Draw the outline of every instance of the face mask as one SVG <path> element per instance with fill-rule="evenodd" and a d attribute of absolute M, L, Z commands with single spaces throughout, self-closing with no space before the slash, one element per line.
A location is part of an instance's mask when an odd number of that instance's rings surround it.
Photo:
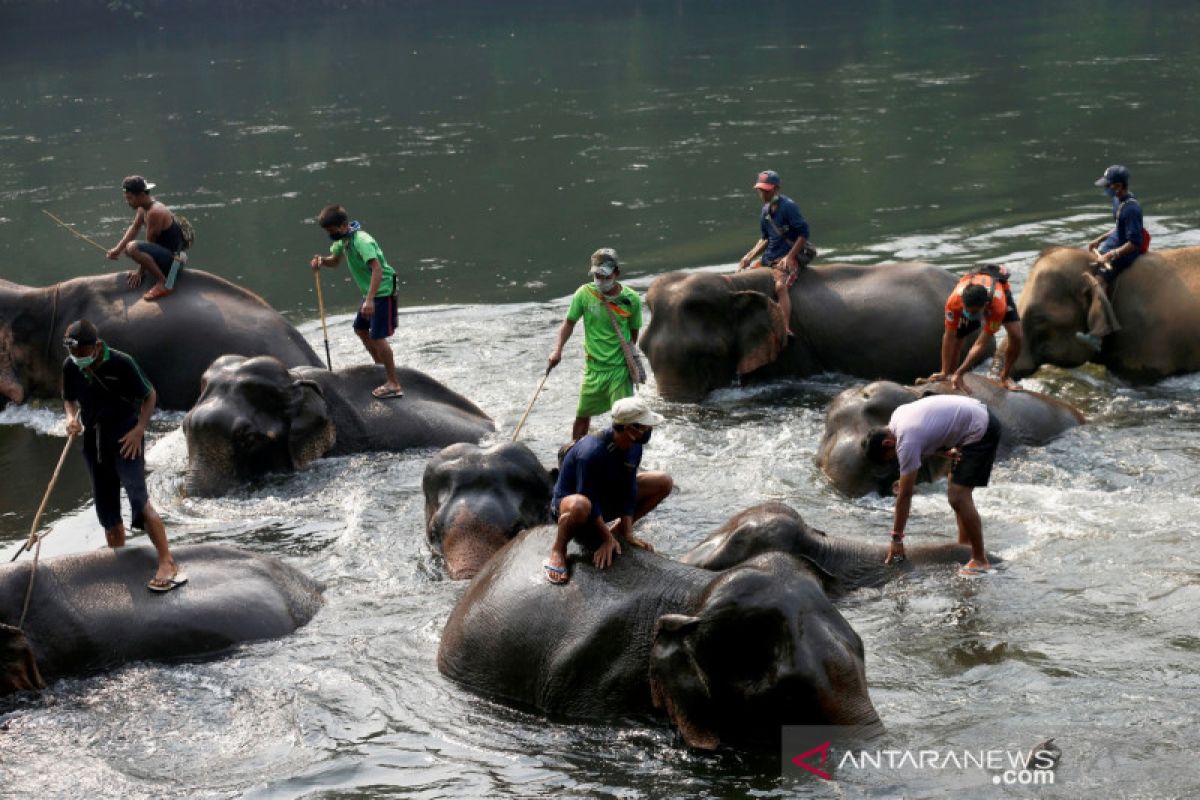
<path fill-rule="evenodd" d="M 981 311 L 972 312 L 964 308 L 963 313 L 964 318 L 971 322 L 980 321 Z"/>
<path fill-rule="evenodd" d="M 598 275 L 594 277 L 594 282 L 596 286 L 602 293 L 606 293 L 612 290 L 616 283 L 615 277 L 609 277 L 605 278 Z"/>
<path fill-rule="evenodd" d="M 71 360 L 78 368 L 83 369 L 92 365 L 95 361 L 96 357 L 95 355 L 84 357 L 70 355 Z"/>
<path fill-rule="evenodd" d="M 336 242 L 347 238 L 352 234 L 351 230 L 346 232 L 337 232 L 328 234 L 331 241 Z"/>
<path fill-rule="evenodd" d="M 642 445 L 646 445 L 650 440 L 654 429 L 648 429 L 640 438 L 636 440 L 638 444 Z"/>
<path fill-rule="evenodd" d="M 1106 187 L 1104 190 L 1104 194 L 1111 199 L 1116 199 L 1116 192 L 1110 187 Z"/>

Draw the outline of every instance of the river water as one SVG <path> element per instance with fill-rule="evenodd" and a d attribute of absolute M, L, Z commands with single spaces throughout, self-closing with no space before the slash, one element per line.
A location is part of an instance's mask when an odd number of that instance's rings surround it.
<path fill-rule="evenodd" d="M 674 268 L 727 269 L 756 239 L 753 174 L 774 167 L 809 219 L 823 257 L 867 262 L 921 258 L 955 270 L 983 260 L 1008 263 L 1020 284 L 1042 246 L 1083 243 L 1105 226 L 1105 201 L 1090 184 L 1110 162 L 1127 163 L 1158 248 L 1196 244 L 1200 114 L 1188 94 L 1200 77 L 1200 9 L 1189 3 L 996 4 L 850 3 L 833 12 L 787 3 L 446 4 L 344 11 L 322 2 L 207 12 L 185 1 L 173 15 L 152 4 L 49 3 L 52 19 L 1 1 L 0 158 L 0 278 L 35 285 L 112 268 L 94 249 L 51 224 L 46 209 L 110 247 L 129 219 L 117 188 L 122 175 L 139 171 L 159 183 L 158 197 L 191 217 L 200 235 L 191 262 L 258 290 L 322 350 L 306 259 L 325 245 L 311 218 L 327 201 L 343 202 L 381 242 L 402 277 L 403 317 L 393 344 L 403 364 L 424 370 L 476 401 L 508 439 L 537 383 L 569 294 L 585 277 L 587 255 L 598 246 L 617 246 L 635 288 Z M 997 786 L 983 769 L 864 771 L 835 784 L 782 781 L 775 758 L 690 753 L 667 728 L 642 719 L 621 726 L 555 724 L 478 699 L 441 679 L 434 662 L 442 625 L 464 585 L 448 581 L 423 541 L 420 477 L 429 452 L 329 459 L 223 499 L 187 499 L 178 491 L 186 456 L 177 413 L 153 421 L 150 488 L 174 542 L 220 541 L 282 557 L 328 584 L 325 609 L 297 634 L 202 664 L 138 664 L 0 703 L 0 795 L 163 797 L 755 796 L 1186 797 L 1197 795 L 1200 570 L 1194 564 L 1200 481 L 1200 375 L 1134 388 L 1087 368 L 1041 371 L 1028 385 L 1076 402 L 1090 422 L 1044 448 L 1019 451 L 977 495 L 988 545 L 1008 561 L 999 574 L 974 582 L 937 570 L 839 602 L 865 643 L 870 691 L 895 748 L 1026 749 L 1052 735 L 1065 754 L 1052 787 Z M 830 534 L 875 542 L 889 529 L 890 503 L 874 496 L 850 502 L 831 492 L 812 463 L 827 401 L 852 379 L 825 377 L 718 393 L 699 406 L 650 401 L 665 417 L 644 464 L 673 473 L 679 490 L 645 522 L 643 534 L 669 555 L 687 549 L 734 511 L 762 500 L 784 500 Z M 61 409 L 50 403 L 0 411 L 0 541 L 7 552 L 26 532 L 64 441 Z M 103 546 L 76 453 L 49 507 L 44 555 Z M 536 405 L 522 436 L 547 464 L 569 430 L 581 361 L 577 339 Z M 349 327 L 355 292 L 338 282 L 326 289 L 335 366 L 366 361 Z M 914 500 L 913 539 L 954 536 L 942 485 Z"/>

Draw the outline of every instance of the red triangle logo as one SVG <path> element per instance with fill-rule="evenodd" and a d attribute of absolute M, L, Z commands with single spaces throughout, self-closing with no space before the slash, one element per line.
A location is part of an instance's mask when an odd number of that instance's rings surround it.
<path fill-rule="evenodd" d="M 822 769 L 827 763 L 829 750 L 831 746 L 831 742 L 827 741 L 811 749 L 792 758 L 792 763 L 796 766 L 801 768 L 825 780 L 832 780 L 831 774 Z M 807 758 L 819 752 L 820 758 L 819 767 L 806 762 Z"/>

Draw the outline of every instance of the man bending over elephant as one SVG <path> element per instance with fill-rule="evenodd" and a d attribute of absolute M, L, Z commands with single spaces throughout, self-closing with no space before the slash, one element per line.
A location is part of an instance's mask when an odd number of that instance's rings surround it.
<path fill-rule="evenodd" d="M 336 268 L 345 256 L 351 276 L 365 295 L 352 327 L 375 363 L 385 367 L 386 382 L 371 391 L 378 399 L 399 398 L 404 394 L 396 373 L 393 350 L 387 340 L 398 326 L 397 279 L 376 240 L 363 230 L 357 221 L 351 221 L 344 207 L 332 205 L 322 209 L 317 222 L 327 233 L 332 241 L 329 255 L 313 255 L 310 265 L 315 273 L 323 266 Z"/>
<path fill-rule="evenodd" d="M 1128 190 L 1130 174 L 1126 167 L 1112 164 L 1095 183 L 1111 199 L 1115 226 L 1089 243 L 1088 249 L 1098 263 L 1096 275 L 1104 289 L 1106 297 L 1111 297 L 1117 277 L 1135 261 L 1140 254 L 1147 251 L 1149 246 L 1149 233 L 1144 230 L 1142 210 L 1138 201 Z M 1101 349 L 1102 338 L 1117 329 L 1113 323 L 1098 323 L 1095 328 L 1086 333 L 1076 333 L 1077 338 L 1097 351 Z M 1115 315 L 1109 315 L 1105 318 L 1115 319 Z"/>
<path fill-rule="evenodd" d="M 547 372 L 560 363 L 563 349 L 579 319 L 584 319 L 584 337 L 585 365 L 579 400 L 571 437 L 574 442 L 587 435 L 591 417 L 608 411 L 617 400 L 633 395 L 633 378 L 624 349 L 636 344 L 642 323 L 642 303 L 637 291 L 618 282 L 620 268 L 616 251 L 610 248 L 600 248 L 592 254 L 590 273 L 592 281 L 576 290 L 552 351 L 548 358 Z"/>
<path fill-rule="evenodd" d="M 790 320 L 791 306 L 789 291 L 796 281 L 799 269 L 807 264 L 815 255 L 815 250 L 808 245 L 809 227 L 795 202 L 780 192 L 781 182 L 780 176 L 775 171 L 767 170 L 760 173 L 754 186 L 764 204 L 760 214 L 761 238 L 740 261 L 739 270 L 747 269 L 757 257 L 759 262 L 755 267 L 767 266 L 774 270 L 776 297 L 785 321 Z M 787 331 L 788 338 L 794 336 L 789 327 Z"/>
<path fill-rule="evenodd" d="M 167 592 L 185 583 L 187 579 L 175 563 L 169 549 L 163 522 L 150 503 L 144 475 L 144 433 L 156 403 L 156 392 L 131 356 L 111 348 L 99 338 L 97 328 L 85 318 L 72 323 L 65 332 L 64 340 L 69 356 L 63 363 L 62 392 L 67 418 L 67 433 L 73 435 L 83 432 L 83 453 L 91 478 L 97 516 L 104 529 L 108 545 L 115 548 L 125 546 L 125 532 L 120 509 L 120 489 L 124 488 L 130 501 L 133 528 L 144 529 L 157 552 L 158 568 L 147 588 L 157 592 Z"/>
<path fill-rule="evenodd" d="M 962 377 L 983 358 L 995 333 L 1003 326 L 1008 337 L 1005 361 L 998 380 L 1011 391 L 1018 388 L 1010 374 L 1021 351 L 1023 339 L 1022 327 L 1009 284 L 1009 272 L 999 265 L 985 265 L 963 277 L 947 299 L 945 306 L 945 326 L 941 347 L 941 370 L 930 376 L 929 381 L 938 381 L 951 377 L 955 389 L 969 393 Z M 980 335 L 958 367 L 963 340 L 974 331 L 981 328 Z"/>
<path fill-rule="evenodd" d="M 923 457 L 942 451 L 955 461 L 948 480 L 948 501 L 956 515 L 959 543 L 971 545 L 972 557 L 959 573 L 966 575 L 984 575 L 990 567 L 984 547 L 981 519 L 973 501 L 973 488 L 987 486 L 1001 435 L 1001 424 L 992 411 L 976 399 L 952 395 L 934 395 L 899 406 L 892 414 L 887 428 L 876 428 L 868 435 L 866 446 L 868 459 L 878 463 L 899 460 L 900 477 L 895 486 L 896 504 L 887 563 L 905 556 L 903 542 L 914 489 Z"/>
<path fill-rule="evenodd" d="M 178 270 L 183 261 L 184 239 L 182 228 L 168 208 L 149 194 L 156 185 L 137 175 L 124 178 L 122 186 L 126 203 L 136 211 L 135 218 L 119 243 L 107 252 L 107 258 L 117 260 L 123 252 L 139 266 L 128 275 L 129 286 L 136 288 L 141 284 L 145 272 L 155 278 L 155 285 L 142 296 L 146 301 L 155 301 L 172 293 Z M 133 241 L 144 224 L 147 230 L 146 241 Z"/>
<path fill-rule="evenodd" d="M 594 548 L 593 562 L 599 570 L 606 568 L 621 551 L 620 541 L 652 551 L 654 547 L 633 534 L 634 523 L 661 503 L 672 492 L 672 477 L 662 472 L 637 473 L 644 446 L 650 439 L 653 427 L 661 423 L 663 418 L 650 410 L 642 398 L 628 397 L 617 401 L 612 408 L 612 427 L 604 431 L 582 438 L 571 447 L 564 460 L 552 495 L 551 512 L 557 523 L 557 535 L 544 569 L 550 583 L 564 584 L 568 581 L 567 544 L 575 537 L 586 547 Z"/>

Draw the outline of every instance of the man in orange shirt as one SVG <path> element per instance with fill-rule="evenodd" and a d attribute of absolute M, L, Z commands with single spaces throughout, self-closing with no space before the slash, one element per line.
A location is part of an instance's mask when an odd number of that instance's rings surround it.
<path fill-rule="evenodd" d="M 1015 390 L 1019 388 L 1009 375 L 1021 351 L 1023 339 L 1022 327 L 1008 283 L 1009 273 L 1003 267 L 996 265 L 985 265 L 979 269 L 965 275 L 952 292 L 945 305 L 945 327 L 941 349 L 941 370 L 930 377 L 929 382 L 943 380 L 950 376 L 954 388 L 967 392 L 963 377 L 982 359 L 988 344 L 1002 326 L 1005 330 L 1009 340 L 1004 365 L 998 379 L 1007 389 Z M 963 339 L 976 329 L 980 329 L 980 335 L 956 370 L 954 365 L 958 363 Z"/>

